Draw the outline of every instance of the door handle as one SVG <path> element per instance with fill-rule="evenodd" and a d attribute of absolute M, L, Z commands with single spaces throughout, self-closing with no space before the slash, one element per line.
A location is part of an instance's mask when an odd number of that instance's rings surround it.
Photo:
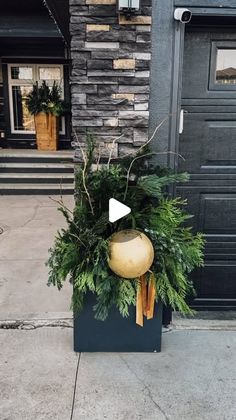
<path fill-rule="evenodd" d="M 180 112 L 179 127 L 179 134 L 182 134 L 183 133 L 184 125 L 184 111 L 182 108 Z"/>
<path fill-rule="evenodd" d="M 179 134 L 182 134 L 184 129 L 184 114 L 186 114 L 189 112 L 183 109 L 182 108 L 180 112 L 179 127 Z"/>

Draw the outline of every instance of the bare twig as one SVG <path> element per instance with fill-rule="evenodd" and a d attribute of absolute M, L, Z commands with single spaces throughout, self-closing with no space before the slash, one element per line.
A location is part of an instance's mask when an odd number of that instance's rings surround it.
<path fill-rule="evenodd" d="M 115 138 L 112 143 L 112 146 L 110 152 L 108 161 L 107 166 L 108 170 L 109 169 L 111 160 L 112 159 L 112 155 L 114 148 L 116 140 L 117 141 L 125 135 L 123 134 L 121 135 L 120 136 Z"/>
<path fill-rule="evenodd" d="M 184 160 L 183 156 L 175 152 L 169 151 L 165 152 L 151 152 L 140 156 L 136 156 L 132 161 L 128 169 L 127 175 L 126 186 L 124 196 L 124 202 L 125 200 L 127 195 L 129 180 L 131 170 L 133 165 L 135 161 L 141 158 L 142 158 L 153 155 L 173 154 L 178 156 Z"/>
<path fill-rule="evenodd" d="M 73 211 L 72 211 L 66 206 L 65 205 L 62 198 L 60 199 L 62 200 L 57 200 L 51 197 L 48 198 L 55 202 L 60 206 L 62 207 L 71 214 L 74 215 Z M 86 246 L 83 241 L 79 238 L 79 236 L 71 233 L 69 234 L 79 240 L 84 247 L 86 247 Z M 72 218 L 71 220 L 70 218 L 70 222 L 76 227 L 77 230 L 78 227 Z"/>
<path fill-rule="evenodd" d="M 84 242 L 78 237 L 80 236 L 70 233 L 69 234 L 69 235 L 74 237 L 79 240 L 79 241 L 86 249 L 86 246 Z"/>
<path fill-rule="evenodd" d="M 61 196 L 61 200 L 57 200 L 51 197 L 49 197 L 49 199 L 55 202 L 59 205 L 61 206 L 66 210 L 73 215 L 73 211 L 72 211 L 66 206 L 65 205 Z"/>
<path fill-rule="evenodd" d="M 99 142 L 98 152 L 98 156 L 96 166 L 98 172 L 101 156 L 101 145 Z"/>
<path fill-rule="evenodd" d="M 78 145 L 81 152 L 84 163 L 85 165 L 87 162 L 87 158 L 85 153 L 80 143 L 76 132 L 74 128 L 73 131 L 73 133 L 76 139 Z"/>
<path fill-rule="evenodd" d="M 92 204 L 91 198 L 89 192 L 87 188 L 86 181 L 86 172 L 87 168 L 88 160 L 84 151 L 79 141 L 77 134 L 75 130 L 73 130 L 74 134 L 81 152 L 82 154 L 83 159 L 84 163 L 82 173 L 82 177 L 84 189 L 87 196 L 90 208 L 93 215 L 94 215 L 94 210 Z"/>
<path fill-rule="evenodd" d="M 175 114 L 175 113 L 171 114 L 170 114 L 157 125 L 153 133 L 149 139 L 141 146 L 135 151 L 135 156 L 141 150 L 145 147 L 152 141 L 155 136 L 155 135 L 157 132 L 161 127 L 169 118 L 171 116 Z M 134 152 L 132 151 L 120 157 L 118 157 L 118 159 L 122 159 L 126 157 L 128 157 L 134 155 Z"/>
<path fill-rule="evenodd" d="M 172 115 L 169 115 L 159 123 L 156 127 L 151 137 L 146 141 L 148 142 L 146 142 L 138 149 L 137 153 L 143 148 L 147 146 L 153 139 L 155 136 L 155 135 L 157 132 L 162 126 L 169 118 Z"/>
<path fill-rule="evenodd" d="M 61 202 L 63 202 L 63 198 L 62 189 L 62 177 L 60 180 L 60 196 Z"/>

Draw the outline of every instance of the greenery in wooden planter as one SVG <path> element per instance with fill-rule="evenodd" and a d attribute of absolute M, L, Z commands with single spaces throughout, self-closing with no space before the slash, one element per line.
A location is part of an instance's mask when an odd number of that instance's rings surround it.
<path fill-rule="evenodd" d="M 40 86 L 37 81 L 33 86 L 32 91 L 28 94 L 26 102 L 27 107 L 29 111 L 32 115 L 36 115 L 42 112 L 48 114 L 52 114 L 58 117 L 62 115 L 66 112 L 66 106 L 65 102 L 61 98 L 61 88 L 55 80 L 51 88 L 47 84 L 44 80 Z"/>
<path fill-rule="evenodd" d="M 155 277 L 156 299 L 161 301 L 184 314 L 193 313 L 186 301 L 188 295 L 195 292 L 189 276 L 193 269 L 203 265 L 203 253 L 204 239 L 200 233 L 194 234 L 186 223 L 191 216 L 185 212 L 184 207 L 186 202 L 179 198 L 170 198 L 167 193 L 167 186 L 174 183 L 188 181 L 188 174 L 175 174 L 166 169 L 155 166 L 149 161 L 151 154 L 145 147 L 141 147 L 137 155 L 120 159 L 119 163 L 111 164 L 111 158 L 107 164 L 99 165 L 95 162 L 94 153 L 95 144 L 92 137 L 88 136 L 87 152 L 81 149 L 84 161 L 83 165 L 77 167 L 76 176 L 76 206 L 72 212 L 60 201 L 59 209 L 64 215 L 68 224 L 67 229 L 63 229 L 57 233 L 54 245 L 50 250 L 50 257 L 47 264 L 50 270 L 48 284 L 56 286 L 61 289 L 67 278 L 73 285 L 73 307 L 76 312 L 82 311 L 85 295 L 89 290 L 96 295 L 97 302 L 94 308 L 96 318 L 103 320 L 108 316 L 110 308 L 115 305 L 124 317 L 129 316 L 129 307 L 136 304 L 137 281 L 120 278 L 109 269 L 107 262 L 109 251 L 108 245 L 110 236 L 115 232 L 125 229 L 134 228 L 143 232 L 151 239 L 155 252 L 155 258 L 151 270 Z M 108 202 L 111 197 L 123 202 L 133 210 L 129 215 L 113 224 L 108 222 Z"/>

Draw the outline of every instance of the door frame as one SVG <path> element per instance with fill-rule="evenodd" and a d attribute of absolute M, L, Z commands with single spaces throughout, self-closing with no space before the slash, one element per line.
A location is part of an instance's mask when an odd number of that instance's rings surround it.
<path fill-rule="evenodd" d="M 152 31 L 152 60 L 151 64 L 150 97 L 150 111 L 149 130 L 150 138 L 159 123 L 165 121 L 161 127 L 156 133 L 151 146 L 154 153 L 153 161 L 177 171 L 178 167 L 179 131 L 180 112 L 181 108 L 182 80 L 184 46 L 185 24 L 174 20 L 174 11 L 176 7 L 185 7 L 192 11 L 193 16 L 223 17 L 236 17 L 236 0 L 224 0 L 222 5 L 222 0 L 164 0 L 166 1 L 158 0 L 153 3 L 152 20 L 153 18 Z M 174 188 L 170 193 L 174 194 Z"/>
<path fill-rule="evenodd" d="M 33 84 L 37 81 L 40 82 L 39 77 L 39 68 L 45 67 L 49 68 L 58 67 L 60 68 L 61 77 L 59 87 L 60 85 L 61 91 L 62 99 L 65 100 L 64 81 L 64 68 L 63 64 L 58 64 L 28 63 L 20 63 L 17 62 L 13 63 L 8 63 L 7 65 L 8 81 L 7 79 L 8 89 L 8 101 L 9 105 L 10 127 L 10 131 L 11 135 L 24 135 L 35 136 L 35 130 L 30 131 L 16 130 L 14 127 L 14 110 L 12 94 L 11 90 L 12 86 L 28 86 L 32 89 Z M 21 80 L 19 79 L 15 80 L 11 78 L 11 68 L 16 66 L 23 67 L 31 67 L 33 75 L 29 82 L 26 80 Z M 65 118 L 63 118 L 62 123 L 62 129 L 59 134 L 65 136 Z"/>
<path fill-rule="evenodd" d="M 21 57 L 19 56 L 15 58 L 11 57 L 2 57 L 3 88 L 4 102 L 4 112 L 6 125 L 5 130 L 4 148 L 34 149 L 36 147 L 35 138 L 35 133 L 13 133 L 11 127 L 10 105 L 9 84 L 9 75 L 8 66 L 14 64 L 25 65 L 30 64 L 34 66 L 37 65 L 53 66 L 58 65 L 63 68 L 63 93 L 66 103 L 70 104 L 70 86 L 69 82 L 70 70 L 70 62 L 64 58 L 60 59 L 56 58 L 49 59 L 48 57 Z M 71 149 L 71 122 L 69 113 L 65 115 L 65 121 L 63 125 L 63 133 L 60 133 L 59 145 L 59 149 Z"/>

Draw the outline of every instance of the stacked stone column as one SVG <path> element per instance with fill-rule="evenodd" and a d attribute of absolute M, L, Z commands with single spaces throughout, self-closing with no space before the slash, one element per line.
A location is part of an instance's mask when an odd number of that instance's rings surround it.
<path fill-rule="evenodd" d="M 71 82 L 72 116 L 72 124 L 75 135 L 73 144 L 76 150 L 76 158 L 80 158 L 80 148 L 77 143 L 85 144 L 86 130 L 93 134 L 96 140 L 99 153 L 104 157 L 109 155 L 112 148 L 112 157 L 116 158 L 132 152 L 146 141 L 148 137 L 149 105 L 149 89 L 151 46 L 151 0 L 143 0 L 140 15 L 128 20 L 123 16 L 118 16 L 116 0 L 70 0 L 70 10 L 71 18 L 70 27 L 72 39 L 71 44 L 72 65 Z"/>

